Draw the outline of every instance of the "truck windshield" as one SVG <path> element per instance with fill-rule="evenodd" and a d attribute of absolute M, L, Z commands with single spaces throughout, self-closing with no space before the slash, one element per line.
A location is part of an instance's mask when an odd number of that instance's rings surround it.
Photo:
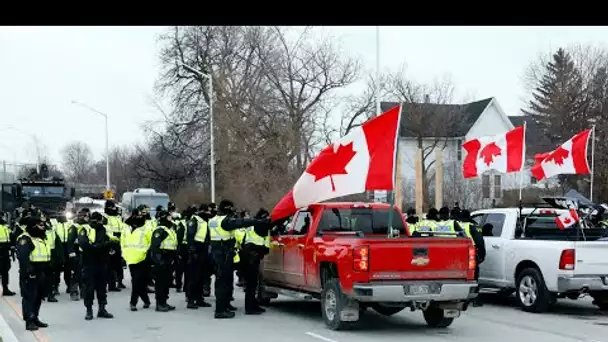
<path fill-rule="evenodd" d="M 361 232 L 365 234 L 387 234 L 388 230 L 388 217 L 389 209 L 355 208 L 335 208 L 331 209 L 325 209 L 320 220 L 318 231 L 348 232 Z M 393 229 L 398 230 L 400 233 L 405 234 L 404 224 L 398 210 L 393 210 Z"/>
<path fill-rule="evenodd" d="M 525 230 L 525 239 L 563 241 L 594 241 L 603 238 L 608 237 L 608 229 L 602 228 L 588 228 L 580 229 L 579 223 L 562 230 L 556 224 L 554 215 L 533 215 L 531 216 L 527 216 Z"/>
<path fill-rule="evenodd" d="M 22 187 L 23 194 L 28 197 L 35 196 L 63 196 L 65 190 L 63 186 L 42 186 L 26 185 Z"/>
<path fill-rule="evenodd" d="M 169 200 L 168 196 L 151 196 L 139 195 L 134 198 L 134 202 L 135 206 L 136 207 L 143 204 L 146 205 L 154 211 L 157 206 L 160 205 L 164 207 L 166 209 L 168 205 Z"/>

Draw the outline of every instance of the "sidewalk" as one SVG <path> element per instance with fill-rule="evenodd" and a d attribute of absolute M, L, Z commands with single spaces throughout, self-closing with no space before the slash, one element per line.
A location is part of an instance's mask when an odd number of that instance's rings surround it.
<path fill-rule="evenodd" d="M 10 327 L 7 321 L 2 313 L 0 313 L 0 342 L 19 342 L 13 331 Z M 0 301 L 2 301 L 1 305 L 9 305 L 5 302 L 5 298 L 1 298 Z"/>

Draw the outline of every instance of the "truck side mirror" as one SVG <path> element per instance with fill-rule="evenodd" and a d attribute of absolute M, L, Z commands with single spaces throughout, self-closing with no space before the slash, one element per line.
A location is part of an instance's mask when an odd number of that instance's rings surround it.
<path fill-rule="evenodd" d="M 75 197 L 76 191 L 75 193 L 75 189 L 76 188 L 72 187 L 70 189 L 70 197 L 73 197 L 71 198 Z"/>

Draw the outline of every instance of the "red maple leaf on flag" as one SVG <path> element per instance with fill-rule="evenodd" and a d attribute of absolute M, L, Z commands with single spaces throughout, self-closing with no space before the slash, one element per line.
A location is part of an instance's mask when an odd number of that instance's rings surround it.
<path fill-rule="evenodd" d="M 559 165 L 563 165 L 564 160 L 568 158 L 570 154 L 570 152 L 560 146 L 546 157 L 544 161 L 547 162 L 552 160 L 555 164 Z"/>
<path fill-rule="evenodd" d="M 325 148 L 311 163 L 307 168 L 306 172 L 315 176 L 315 182 L 326 177 L 330 177 L 332 187 L 332 191 L 335 191 L 335 185 L 332 176 L 340 174 L 348 174 L 348 172 L 344 169 L 356 154 L 356 153 L 353 149 L 353 142 L 346 145 L 340 145 L 335 153 L 333 144 Z"/>
<path fill-rule="evenodd" d="M 480 159 L 483 159 L 484 163 L 488 166 L 494 161 L 494 157 L 497 156 L 501 155 L 502 149 L 493 142 L 484 147 L 480 152 L 479 155 Z"/>

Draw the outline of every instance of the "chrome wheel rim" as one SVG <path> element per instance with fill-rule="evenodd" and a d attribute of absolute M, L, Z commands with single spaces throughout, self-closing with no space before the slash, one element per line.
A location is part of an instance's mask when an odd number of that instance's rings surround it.
<path fill-rule="evenodd" d="M 520 280 L 519 289 L 519 293 L 520 301 L 526 306 L 532 306 L 535 302 L 538 296 L 538 287 L 536 281 L 530 276 L 525 276 Z"/>
<path fill-rule="evenodd" d="M 336 297 L 334 290 L 330 290 L 326 292 L 325 297 L 325 314 L 329 321 L 333 321 L 336 315 L 337 300 Z"/>

